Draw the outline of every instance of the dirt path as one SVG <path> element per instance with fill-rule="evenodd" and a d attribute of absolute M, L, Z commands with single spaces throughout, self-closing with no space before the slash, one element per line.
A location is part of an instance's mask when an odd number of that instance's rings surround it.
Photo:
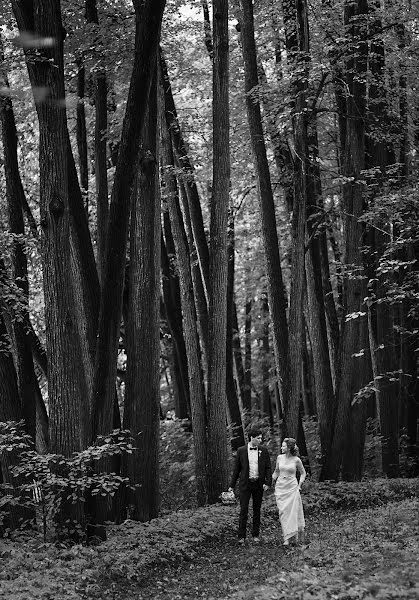
<path fill-rule="evenodd" d="M 129 597 L 121 588 L 115 595 L 115 600 L 142 600 L 153 598 L 157 600 L 189 600 L 202 598 L 208 600 L 280 600 L 284 599 L 321 600 L 417 599 L 419 592 L 417 567 L 419 522 L 419 504 L 415 501 L 404 501 L 399 504 L 359 511 L 348 516 L 326 515 L 309 521 L 307 529 L 307 546 L 285 549 L 281 545 L 278 521 L 270 514 L 263 520 L 263 539 L 259 545 L 248 543 L 245 548 L 238 546 L 234 532 L 228 533 L 221 539 L 204 547 L 200 556 L 192 562 L 184 562 L 176 567 L 153 569 L 136 589 L 131 588 Z"/>

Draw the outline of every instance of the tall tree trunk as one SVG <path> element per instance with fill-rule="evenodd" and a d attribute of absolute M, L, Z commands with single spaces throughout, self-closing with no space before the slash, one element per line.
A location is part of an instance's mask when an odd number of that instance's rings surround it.
<path fill-rule="evenodd" d="M 67 171 L 69 195 L 70 225 L 70 243 L 71 287 L 67 291 L 72 293 L 72 306 L 75 312 L 73 323 L 77 328 L 78 342 L 74 347 L 79 349 L 83 358 L 80 373 L 84 373 L 87 389 L 87 395 L 82 396 L 83 400 L 81 404 L 82 420 L 86 425 L 86 433 L 89 428 L 89 406 L 88 402 L 93 378 L 93 365 L 96 339 L 97 317 L 98 312 L 97 301 L 99 293 L 96 265 L 85 211 L 67 127 L 65 123 L 65 145 L 67 153 Z M 36 25 L 34 21 L 34 3 L 20 0 L 13 0 L 12 6 L 20 32 L 33 34 L 35 38 L 40 35 L 36 30 Z M 25 46 L 24 49 L 29 77 L 33 90 L 45 87 L 45 63 L 41 61 L 33 61 L 33 49 Z M 83 433 L 83 446 L 87 444 L 87 434 Z M 38 119 L 41 123 L 41 118 L 38 110 Z"/>
<path fill-rule="evenodd" d="M 399 428 L 398 419 L 399 407 L 398 386 L 392 373 L 397 367 L 395 352 L 396 342 L 394 309 L 391 303 L 386 300 L 386 291 L 395 276 L 385 266 L 384 270 L 380 269 L 380 260 L 386 260 L 385 254 L 390 237 L 390 225 L 386 222 L 380 222 L 378 227 L 372 231 L 375 254 L 377 258 L 376 270 L 377 274 L 375 289 L 377 303 L 375 304 L 376 326 L 376 361 L 379 376 L 376 380 L 380 407 L 380 425 L 383 471 L 389 477 L 397 477 L 399 472 Z M 374 36 L 371 45 L 371 56 L 369 60 L 369 66 L 371 73 L 371 80 L 369 88 L 368 125 L 366 136 L 367 168 L 375 169 L 374 188 L 378 194 L 382 191 L 386 180 L 386 167 L 395 162 L 394 155 L 384 137 L 383 127 L 389 124 L 389 113 L 387 102 L 385 84 L 385 64 L 384 43 L 380 35 L 382 24 L 379 14 L 380 8 L 379 0 L 370 5 L 370 33 Z"/>
<path fill-rule="evenodd" d="M 236 382 L 234 378 L 233 345 L 233 327 L 234 283 L 235 257 L 235 240 L 234 217 L 230 208 L 228 235 L 228 246 L 227 251 L 228 259 L 227 296 L 227 323 L 226 360 L 226 391 L 227 401 L 233 437 L 231 441 L 231 445 L 233 450 L 245 444 L 244 432 L 237 391 Z"/>
<path fill-rule="evenodd" d="M 95 169 L 96 191 L 97 213 L 97 262 L 99 276 L 101 283 L 104 279 L 105 247 L 109 212 L 108 199 L 107 162 L 107 80 L 105 72 L 99 72 L 96 77 L 95 104 L 96 111 L 95 122 Z"/>
<path fill-rule="evenodd" d="M 251 298 L 246 301 L 245 310 L 245 346 L 244 369 L 244 392 L 242 400 L 243 407 L 247 412 L 247 420 L 250 419 L 252 407 L 251 403 L 252 381 L 252 341 L 251 337 L 252 323 L 252 316 L 253 298 Z"/>
<path fill-rule="evenodd" d="M 204 227 L 199 194 L 194 175 L 195 169 L 189 157 L 187 146 L 182 134 L 178 119 L 167 67 L 162 51 L 160 49 L 160 62 L 165 98 L 165 111 L 167 123 L 173 141 L 173 145 L 177 159 L 185 175 L 183 183 L 186 191 L 193 234 L 198 259 L 207 302 L 209 297 L 209 252 Z"/>
<path fill-rule="evenodd" d="M 182 180 L 178 180 L 181 201 L 184 217 L 184 224 L 187 237 L 189 251 L 190 255 L 191 271 L 192 276 L 197 320 L 200 343 L 202 348 L 203 356 L 203 365 L 204 371 L 207 371 L 208 344 L 208 306 L 205 291 L 205 286 L 202 278 L 202 274 L 199 263 L 196 245 L 194 240 L 192 223 L 186 188 Z"/>
<path fill-rule="evenodd" d="M 292 116 L 294 147 L 294 198 L 291 228 L 292 242 L 290 307 L 289 314 L 289 337 L 291 380 L 291 387 L 285 414 L 288 434 L 297 437 L 300 399 L 302 379 L 303 349 L 303 303 L 305 283 L 305 271 L 304 267 L 306 226 L 308 149 L 306 103 L 309 69 L 309 40 L 307 6 L 306 0 L 299 0 L 295 3 L 290 0 L 286 0 L 283 4 L 287 56 L 292 70 L 291 88 L 293 97 L 292 108 Z"/>
<path fill-rule="evenodd" d="M 39 387 L 34 368 L 30 340 L 27 334 L 30 325 L 28 304 L 29 296 L 28 271 L 24 240 L 25 232 L 22 208 L 23 204 L 24 192 L 20 176 L 17 151 L 17 134 L 12 103 L 10 95 L 0 91 L 0 120 L 2 128 L 2 138 L 6 187 L 7 208 L 10 233 L 14 236 L 12 248 L 12 273 L 14 282 L 22 294 L 23 303 L 20 314 L 15 314 L 12 324 L 16 355 L 15 359 L 21 407 L 27 433 L 35 440 L 36 420 L 36 397 L 39 392 Z M 1 73 L 3 66 L 3 53 L 2 42 L 0 37 L 0 85 L 2 90 L 7 90 L 9 86 L 6 74 Z"/>
<path fill-rule="evenodd" d="M 84 204 L 87 215 L 88 213 L 88 157 L 87 138 L 86 119 L 84 99 L 85 93 L 85 68 L 82 56 L 79 56 L 76 61 L 77 69 L 78 67 L 77 80 L 77 94 L 78 98 L 76 116 L 77 114 L 76 125 L 76 136 L 79 160 L 79 165 L 80 183 L 84 200 Z"/>
<path fill-rule="evenodd" d="M 361 277 L 363 270 L 363 257 L 361 251 L 364 235 L 364 226 L 359 220 L 365 209 L 365 188 L 360 178 L 361 172 L 365 167 L 365 128 L 364 117 L 366 108 L 364 75 L 366 71 L 367 54 L 365 20 L 367 9 L 366 0 L 359 0 L 355 3 L 345 2 L 344 19 L 350 42 L 347 57 L 346 82 L 350 93 L 347 97 L 345 155 L 342 175 L 352 179 L 343 185 L 344 259 L 345 271 L 343 277 L 343 316 L 340 347 L 340 376 L 337 393 L 337 411 L 332 446 L 323 476 L 328 479 L 338 479 L 345 449 L 350 439 L 349 432 L 352 415 L 351 404 L 354 394 L 371 380 L 369 357 L 366 350 L 360 355 L 365 346 L 367 326 L 366 312 L 363 305 L 366 294 L 366 283 Z M 359 435 L 365 437 L 365 425 L 366 409 L 364 403 L 353 409 L 361 414 Z M 352 479 L 356 477 L 346 469 L 346 477 Z M 354 461 L 354 467 L 361 465 L 359 461 Z M 359 454 L 360 447 L 353 450 Z"/>
<path fill-rule="evenodd" d="M 236 303 L 233 299 L 233 306 L 232 310 L 233 314 L 232 319 L 232 335 L 233 353 L 236 372 L 240 394 L 243 406 L 244 390 L 245 381 L 244 372 L 244 368 L 239 329 L 237 314 L 237 308 Z"/>
<path fill-rule="evenodd" d="M 201 354 L 197 329 L 197 317 L 196 313 L 191 270 L 193 269 L 188 241 L 183 225 L 176 183 L 170 180 L 174 177 L 173 170 L 169 168 L 165 174 L 167 193 L 166 200 L 170 218 L 177 261 L 177 267 L 179 274 L 180 293 L 188 368 L 192 427 L 194 443 L 195 473 L 196 480 L 197 500 L 200 506 L 205 504 L 207 499 L 206 482 L 207 439 L 206 422 L 206 401 L 201 360 Z M 161 132 L 163 153 L 163 165 L 172 165 L 172 156 L 168 152 L 170 144 L 166 123 L 162 121 Z"/>
<path fill-rule="evenodd" d="M 165 0 L 140 2 L 139 0 L 133 0 L 136 18 L 135 48 L 134 64 L 128 96 L 112 193 L 107 234 L 105 268 L 101 295 L 92 403 L 91 441 L 100 433 L 108 433 L 112 428 L 112 409 L 115 395 L 116 363 L 122 308 L 122 296 L 124 279 L 129 216 L 129 200 L 138 160 L 140 140 L 149 101 L 149 92 L 154 71 Z"/>
<path fill-rule="evenodd" d="M 286 300 L 282 275 L 275 211 L 269 168 L 266 152 L 259 102 L 255 102 L 250 93 L 258 84 L 257 62 L 254 32 L 253 6 L 251 0 L 241 0 L 241 34 L 245 76 L 246 105 L 252 148 L 253 158 L 255 165 L 258 185 L 263 243 L 266 263 L 267 283 L 270 316 L 272 324 L 274 349 L 277 373 L 279 377 L 279 386 L 282 404 L 286 404 L 291 396 L 291 371 L 288 341 L 288 331 L 286 313 Z M 291 409 L 285 415 L 289 435 L 296 435 L 297 429 L 297 422 L 294 418 L 295 411 Z"/>
<path fill-rule="evenodd" d="M 132 205 L 130 242 L 129 288 L 127 342 L 127 364 L 124 421 L 124 427 L 131 430 L 136 450 L 127 458 L 128 470 L 131 485 L 137 486 L 134 492 L 134 507 L 133 518 L 144 522 L 157 517 L 159 509 L 159 416 L 160 394 L 160 279 L 161 214 L 158 169 L 159 165 L 157 135 L 158 103 L 157 62 L 156 57 L 154 81 L 151 87 L 147 120 L 143 130 L 138 179 Z"/>
<path fill-rule="evenodd" d="M 261 351 L 262 365 L 262 408 L 264 416 L 268 417 L 271 430 L 273 427 L 274 423 L 270 385 L 271 360 L 269 338 L 269 309 L 268 300 L 266 292 L 263 292 L 261 301 L 262 327 Z"/>
<path fill-rule="evenodd" d="M 43 231 L 42 248 L 48 362 L 50 366 L 48 383 L 50 416 L 50 437 L 51 451 L 69 456 L 73 452 L 81 449 L 85 438 L 84 429 L 88 423 L 81 417 L 81 404 L 87 393 L 86 381 L 79 351 L 76 307 L 71 291 L 73 290 L 71 272 L 67 269 L 71 259 L 70 236 L 70 214 L 68 152 L 68 135 L 66 119 L 63 61 L 63 29 L 59 2 L 52 0 L 45 2 L 24 3 L 18 0 L 14 0 L 12 4 L 21 31 L 30 31 L 41 37 L 55 40 L 54 46 L 39 49 L 42 60 L 28 66 L 32 85 L 48 89 L 48 96 L 45 100 L 35 97 L 40 129 L 40 188 L 41 226 Z M 61 427 L 64 421 L 67 427 Z"/>
<path fill-rule="evenodd" d="M 227 294 L 227 237 L 230 173 L 229 120 L 229 52 L 228 25 L 228 0 L 213 0 L 213 30 L 214 46 L 213 79 L 213 193 L 211 205 L 210 244 L 210 267 L 208 381 L 207 408 L 208 420 L 208 444 L 211 449 L 207 456 L 207 478 L 208 501 L 212 503 L 216 502 L 222 490 L 226 489 L 229 475 L 227 438 L 226 431 L 226 368 Z"/>
<path fill-rule="evenodd" d="M 325 306 L 326 301 L 323 286 L 322 268 L 326 266 L 322 264 L 321 249 L 321 239 L 314 229 L 315 226 L 308 213 L 307 226 L 307 236 L 309 240 L 309 246 L 305 257 L 308 310 L 307 324 L 309 331 L 311 348 L 312 352 L 317 413 L 323 459 L 329 453 L 332 440 L 334 418 L 336 409 L 326 323 Z M 318 166 L 318 150 L 317 123 L 313 120 L 310 125 L 310 140 L 309 144 L 310 152 L 310 162 L 307 175 L 308 209 L 312 214 L 316 212 L 316 208 L 321 196 L 321 189 L 320 172 Z M 316 119 L 313 114 L 312 119 Z"/>
<path fill-rule="evenodd" d="M 189 385 L 186 350 L 182 325 L 182 317 L 180 299 L 179 278 L 177 273 L 175 274 L 169 258 L 164 239 L 162 236 L 161 247 L 162 283 L 165 312 L 172 339 L 174 374 L 176 380 L 177 390 L 177 399 L 176 416 L 181 419 L 187 418 L 190 413 L 190 406 Z M 166 233 L 173 240 L 171 228 L 165 225 Z M 163 161 L 166 161 L 165 152 L 163 147 L 161 151 Z M 166 189 L 166 195 L 173 192 Z M 175 254 L 172 254 L 172 261 L 175 261 Z M 174 193 L 177 194 L 177 189 L 176 187 Z"/>

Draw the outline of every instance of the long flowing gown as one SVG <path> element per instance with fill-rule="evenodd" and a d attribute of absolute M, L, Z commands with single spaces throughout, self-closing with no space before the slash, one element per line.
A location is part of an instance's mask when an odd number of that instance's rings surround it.
<path fill-rule="evenodd" d="M 287 461 L 285 455 L 279 455 L 277 459 L 274 477 L 279 473 L 275 487 L 275 496 L 279 513 L 279 517 L 282 529 L 284 541 L 288 540 L 304 530 L 305 522 L 302 502 L 296 476 L 296 460 Z"/>

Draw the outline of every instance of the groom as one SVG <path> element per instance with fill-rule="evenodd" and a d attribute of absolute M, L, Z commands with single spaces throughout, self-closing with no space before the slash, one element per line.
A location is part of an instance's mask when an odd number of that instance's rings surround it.
<path fill-rule="evenodd" d="M 261 446 L 262 440 L 262 430 L 253 427 L 249 432 L 249 443 L 239 448 L 236 457 L 229 492 L 233 489 L 239 477 L 239 484 L 240 514 L 239 520 L 238 533 L 239 543 L 245 543 L 249 504 L 251 496 L 253 499 L 253 522 L 252 533 L 254 542 L 259 542 L 260 522 L 261 507 L 263 496 L 263 492 L 271 486 L 272 481 L 270 457 L 266 448 Z"/>

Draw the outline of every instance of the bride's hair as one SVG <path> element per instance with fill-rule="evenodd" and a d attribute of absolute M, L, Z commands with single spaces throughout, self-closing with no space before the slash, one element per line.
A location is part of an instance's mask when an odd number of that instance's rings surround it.
<path fill-rule="evenodd" d="M 284 438 L 284 442 L 286 443 L 291 455 L 295 456 L 299 456 L 299 451 L 298 447 L 294 438 Z"/>

